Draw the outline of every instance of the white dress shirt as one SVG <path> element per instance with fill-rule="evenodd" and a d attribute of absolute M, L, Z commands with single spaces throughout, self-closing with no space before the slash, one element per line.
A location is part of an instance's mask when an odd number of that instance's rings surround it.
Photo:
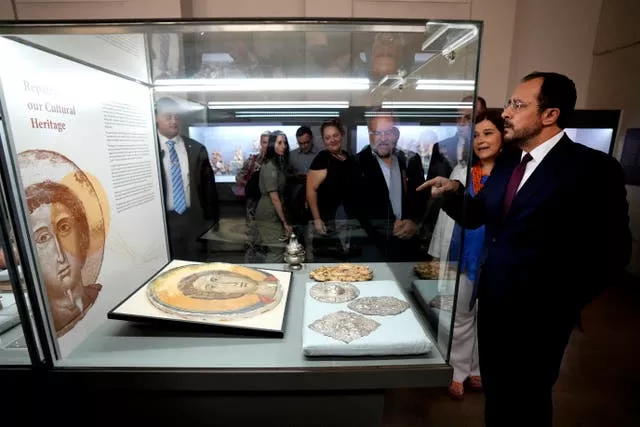
<path fill-rule="evenodd" d="M 565 135 L 563 130 L 556 135 L 547 140 L 528 153 L 532 156 L 532 160 L 527 163 L 523 177 L 518 188 L 518 192 L 546 156 L 561 139 Z M 521 160 L 527 154 L 523 150 Z"/>
<path fill-rule="evenodd" d="M 392 165 L 387 165 L 384 160 L 374 153 L 374 157 L 377 159 L 384 177 L 389 193 L 389 199 L 391 203 L 393 212 L 397 219 L 402 219 L 402 190 L 403 186 L 401 173 L 397 155 L 392 155 Z"/>
<path fill-rule="evenodd" d="M 174 210 L 173 201 L 173 192 L 171 175 L 170 150 L 167 143 L 169 139 L 159 133 L 159 141 L 162 154 L 162 162 L 164 173 L 164 184 L 166 200 L 166 209 L 170 211 Z M 185 196 L 186 208 L 190 207 L 190 189 L 189 170 L 188 157 L 185 144 L 180 135 L 170 139 L 175 142 L 174 146 L 180 165 Z"/>

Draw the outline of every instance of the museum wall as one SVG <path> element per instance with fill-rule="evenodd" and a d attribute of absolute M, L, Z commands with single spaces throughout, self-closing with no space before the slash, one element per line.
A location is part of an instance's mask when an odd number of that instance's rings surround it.
<path fill-rule="evenodd" d="M 11 0 L 0 0 L 0 20 L 11 20 L 15 19 L 14 9 L 13 8 L 13 4 Z"/>
<path fill-rule="evenodd" d="M 29 19 L 58 19 L 114 19 L 137 18 L 170 18 L 182 16 L 181 0 L 126 0 L 120 1 L 98 0 L 13 0 L 18 19 L 24 20 Z"/>
<path fill-rule="evenodd" d="M 627 128 L 640 128 L 640 85 L 637 80 L 640 75 L 640 28 L 637 24 L 640 17 L 640 3 L 636 0 L 604 0 L 595 44 L 592 73 L 588 91 L 587 108 L 611 108 L 622 109 L 623 113 L 614 153 L 620 159 Z M 635 275 L 640 276 L 640 246 L 638 242 L 640 238 L 640 186 L 627 186 L 632 234 L 634 239 L 632 259 L 630 269 Z"/>
<path fill-rule="evenodd" d="M 554 71 L 568 75 L 574 80 L 578 93 L 577 108 L 584 108 L 586 104 L 588 85 L 591 72 L 593 50 L 602 0 L 548 0 L 522 1 L 517 2 L 513 48 L 511 55 L 510 74 L 508 87 L 513 88 L 520 78 L 533 70 Z"/>

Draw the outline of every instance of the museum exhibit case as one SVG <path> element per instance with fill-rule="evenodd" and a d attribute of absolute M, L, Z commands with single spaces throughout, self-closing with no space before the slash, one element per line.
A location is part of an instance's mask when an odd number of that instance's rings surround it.
<path fill-rule="evenodd" d="M 196 413 L 215 407 L 220 420 L 256 416 L 238 409 L 250 403 L 264 419 L 288 419 L 294 425 L 380 425 L 385 388 L 447 386 L 452 377 L 448 360 L 464 236 L 428 191 L 416 191 L 428 176 L 445 175 L 466 181 L 473 156 L 472 140 L 482 22 L 469 21 L 391 20 L 214 20 L 163 22 L 29 22 L 0 24 L 0 88 L 3 123 L 2 176 L 7 219 L 2 236 L 17 240 L 8 271 L 21 281 L 15 309 L 22 314 L 11 344 L 22 343 L 29 363 L 40 366 L 49 387 L 83 387 L 85 398 L 111 389 L 135 399 L 124 405 L 163 404 L 170 394 L 145 395 L 145 391 L 172 393 L 172 405 L 194 405 Z M 193 392 L 210 393 L 209 398 L 186 399 Z M 242 394 L 260 395 L 260 403 Z"/>

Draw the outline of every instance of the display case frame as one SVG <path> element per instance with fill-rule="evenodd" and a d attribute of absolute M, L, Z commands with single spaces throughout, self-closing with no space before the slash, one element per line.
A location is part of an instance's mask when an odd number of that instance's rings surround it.
<path fill-rule="evenodd" d="M 448 350 L 434 363 L 420 363 L 420 357 L 361 359 L 367 363 L 346 363 L 339 358 L 324 361 L 316 366 L 261 367 L 171 366 L 143 366 L 74 364 L 70 358 L 67 362 L 57 351 L 42 278 L 34 245 L 29 235 L 29 221 L 19 172 L 16 166 L 17 153 L 10 148 L 13 142 L 9 135 L 10 144 L 3 149 L 0 172 L 11 186 L 9 201 L 18 236 L 18 252 L 29 268 L 24 275 L 29 301 L 34 308 L 35 330 L 28 342 L 32 357 L 48 368 L 44 374 L 50 391 L 60 387 L 72 389 L 79 387 L 87 390 L 89 395 L 107 390 L 121 390 L 125 384 L 134 393 L 142 394 L 150 390 L 184 393 L 200 392 L 215 393 L 239 393 L 276 394 L 283 402 L 292 401 L 291 393 L 301 392 L 311 400 L 320 393 L 338 407 L 344 406 L 338 403 L 347 396 L 367 402 L 362 408 L 384 399 L 383 390 L 392 388 L 435 387 L 448 385 L 452 370 L 447 364 Z M 167 32 L 244 31 L 344 31 L 347 23 L 351 31 L 386 32 L 424 32 L 426 22 L 471 25 L 478 29 L 476 55 L 471 59 L 476 81 L 482 32 L 482 21 L 379 20 L 375 19 L 242 19 L 238 20 L 180 20 L 168 21 L 146 20 L 119 20 L 92 22 L 74 21 L 44 22 L 26 21 L 16 22 L 0 22 L 0 35 L 6 37 L 34 34 L 43 35 L 144 34 L 147 53 L 149 48 L 148 35 Z M 22 40 L 23 44 L 54 55 L 148 88 L 153 88 L 150 61 L 147 65 L 147 82 L 99 65 Z M 410 264 L 389 266 L 394 272 L 389 278 L 404 282 L 403 291 L 409 300 L 416 304 L 410 291 L 411 273 L 405 274 Z M 381 420 L 382 413 L 373 411 L 371 417 L 353 416 L 352 425 L 373 425 Z M 144 343 L 145 331 L 130 327 L 120 329 L 123 335 L 140 333 L 138 343 Z M 28 301 L 20 300 L 19 307 L 26 313 Z M 298 296 L 287 304 L 301 304 L 302 298 Z M 471 91 L 474 101 L 477 91 L 477 82 Z M 291 306 L 286 322 L 301 321 L 290 318 Z M 36 338 L 43 341 L 44 345 L 39 347 Z M 305 276 L 313 264 L 301 273 Z M 348 142 L 353 144 L 352 135 L 348 135 Z M 238 397 L 238 402 L 246 401 L 245 397 Z M 154 105 L 150 95 L 149 106 Z M 36 348 L 42 348 L 42 352 L 35 352 Z M 297 272 L 298 281 L 303 280 Z M 12 128 L 9 120 L 6 127 Z"/>

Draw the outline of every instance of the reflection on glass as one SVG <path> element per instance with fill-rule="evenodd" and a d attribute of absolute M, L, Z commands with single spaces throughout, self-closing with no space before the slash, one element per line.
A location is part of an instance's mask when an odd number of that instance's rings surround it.
<path fill-rule="evenodd" d="M 13 289 L 21 289 L 20 283 L 13 283 L 7 268 L 7 252 L 12 251 L 15 259 L 20 262 L 13 239 L 13 233 L 5 210 L 6 200 L 3 192 L 0 188 L 0 206 L 2 210 L 0 214 L 0 365 L 15 365 L 30 364 L 30 359 L 22 329 L 20 314 L 19 314 Z M 3 236 L 5 230 L 9 236 L 9 241 L 5 241 Z M 0 121 L 0 132 L 2 132 L 1 125 Z"/>
<path fill-rule="evenodd" d="M 167 227 L 169 236 L 171 258 L 197 261 L 206 259 L 206 242 L 200 237 L 217 223 L 219 218 L 218 197 L 213 169 L 206 149 L 200 142 L 180 134 L 183 111 L 174 99 L 166 97 L 156 100 L 156 122 L 159 147 L 161 155 L 161 174 L 164 186 Z M 219 160 L 214 158 L 214 163 Z"/>
<path fill-rule="evenodd" d="M 411 281 L 428 287 L 424 294 L 431 305 L 427 316 L 443 355 L 447 353 L 448 337 L 440 334 L 450 330 L 457 267 L 461 262 L 448 255 L 460 237 L 450 222 L 444 232 L 433 232 L 441 214 L 439 201 L 430 199 L 428 192 L 414 191 L 426 178 L 441 175 L 465 178 L 471 151 L 477 27 L 452 24 L 430 26 L 417 32 L 311 31 L 204 32 L 179 35 L 183 41 L 180 49 L 173 48 L 177 35 L 153 35 L 155 97 L 175 100 L 172 109 L 158 108 L 156 118 L 163 173 L 163 184 L 172 257 L 193 260 L 258 263 L 282 263 L 288 236 L 293 233 L 305 249 L 307 262 L 410 263 L 397 278 L 407 288 Z M 194 172 L 193 163 L 181 161 L 181 140 L 197 150 L 200 174 Z M 174 143 L 176 161 L 172 161 L 170 141 Z M 212 187 L 217 197 L 205 198 Z M 449 318 L 438 318 L 445 311 Z M 217 212 L 208 216 L 207 209 Z"/>
<path fill-rule="evenodd" d="M 444 233 L 452 233 L 444 239 L 444 246 L 439 249 L 440 260 L 443 265 L 454 264 L 460 273 L 457 300 L 447 311 L 440 306 L 440 333 L 443 338 L 449 336 L 450 315 L 455 307 L 455 317 L 451 345 L 450 363 L 454 369 L 453 382 L 449 391 L 455 394 L 463 391 L 462 384 L 468 379 L 478 387 L 481 383 L 478 359 L 478 354 L 476 304 L 477 290 L 476 286 L 485 231 L 484 226 L 464 231 L 464 245 L 462 228 L 442 212 L 435 229 L 448 227 Z M 502 148 L 504 123 L 499 112 L 491 112 L 476 119 L 473 143 L 473 162 L 470 175 L 471 181 L 465 186 L 471 196 L 475 196 L 483 187 L 492 171 L 496 159 Z M 451 286 L 451 282 L 440 282 L 440 295 L 433 298 L 444 298 L 453 296 L 454 290 Z"/>

